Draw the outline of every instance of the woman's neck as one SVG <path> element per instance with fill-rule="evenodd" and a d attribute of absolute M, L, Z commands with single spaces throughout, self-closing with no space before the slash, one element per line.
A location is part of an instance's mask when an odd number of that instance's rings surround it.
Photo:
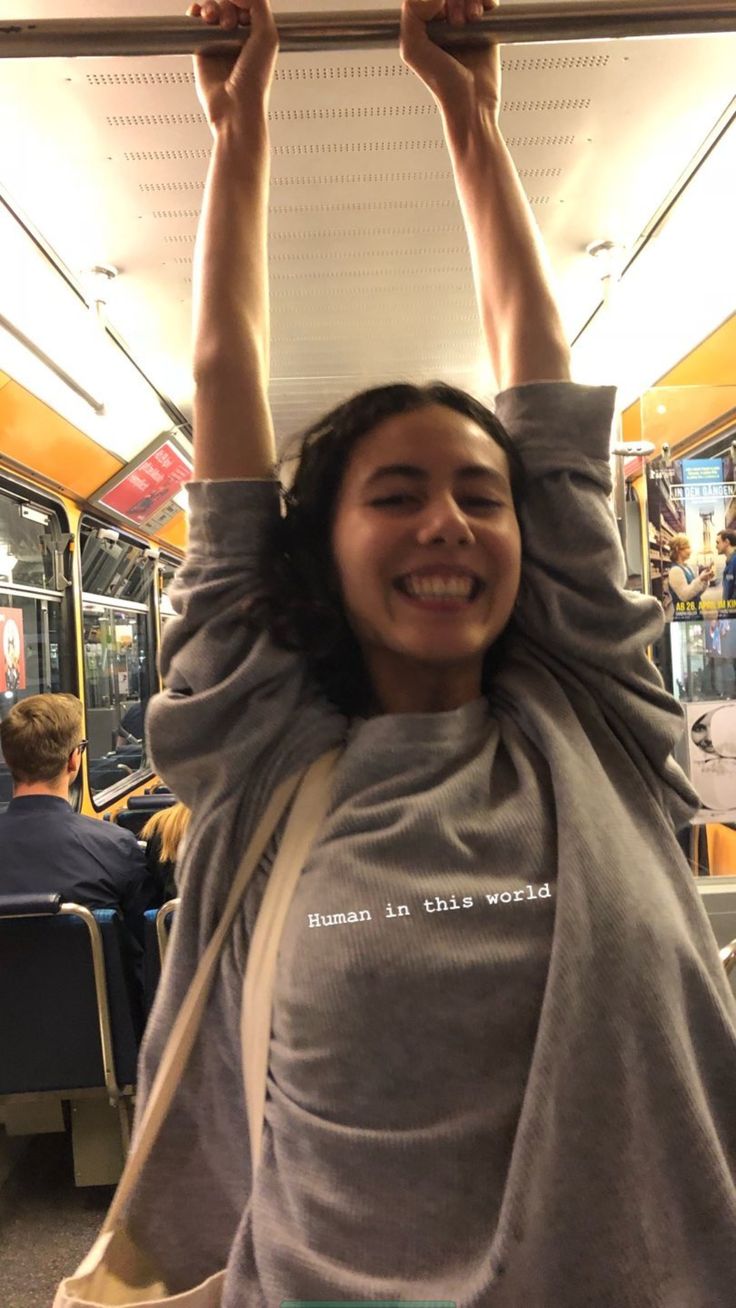
<path fill-rule="evenodd" d="M 482 694 L 481 671 L 478 667 L 465 665 L 454 668 L 438 668 L 415 662 L 408 666 L 406 660 L 402 659 L 397 664 L 383 660 L 375 661 L 368 671 L 374 691 L 370 715 L 439 713 L 453 711 L 480 698 Z"/>

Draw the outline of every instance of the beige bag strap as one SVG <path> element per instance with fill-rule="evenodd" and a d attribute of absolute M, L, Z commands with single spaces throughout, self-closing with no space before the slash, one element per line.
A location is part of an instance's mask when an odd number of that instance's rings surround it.
<path fill-rule="evenodd" d="M 243 1054 L 243 1067 L 253 1178 L 256 1174 L 261 1152 L 272 1019 L 272 1004 L 277 956 L 285 919 L 299 878 L 312 846 L 327 813 L 331 796 L 330 778 L 343 749 L 339 748 L 324 755 L 310 768 L 298 793 L 270 874 L 249 947 L 241 1008 L 241 1042 Z"/>
<path fill-rule="evenodd" d="M 301 782 L 303 787 L 324 760 L 320 759 L 303 773 L 298 773 L 284 780 L 275 790 L 257 826 L 236 873 L 221 919 L 201 959 L 168 1039 L 116 1193 L 101 1230 L 108 1231 L 119 1221 L 120 1215 L 140 1176 L 165 1119 L 199 1029 L 220 953 L 228 932 L 239 909 L 247 885 L 258 865 L 269 841 Z"/>

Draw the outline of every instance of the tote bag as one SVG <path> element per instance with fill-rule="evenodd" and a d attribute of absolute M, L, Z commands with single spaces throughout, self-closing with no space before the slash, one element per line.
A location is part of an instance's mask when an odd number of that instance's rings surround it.
<path fill-rule="evenodd" d="M 65 1279 L 56 1292 L 54 1308 L 220 1308 L 225 1275 L 224 1267 L 199 1285 L 177 1294 L 170 1294 L 156 1267 L 127 1232 L 120 1216 L 140 1176 L 165 1119 L 199 1029 L 218 959 L 248 884 L 279 821 L 294 796 L 294 802 L 258 914 L 247 965 L 243 993 L 247 1022 L 243 1030 L 243 1064 L 253 1177 L 259 1162 L 265 1104 L 274 974 L 281 931 L 298 878 L 328 809 L 331 776 L 341 750 L 334 750 L 322 756 L 304 772 L 285 780 L 274 792 L 240 864 L 220 922 L 203 955 L 168 1040 L 116 1194 L 96 1242 L 73 1276 Z"/>

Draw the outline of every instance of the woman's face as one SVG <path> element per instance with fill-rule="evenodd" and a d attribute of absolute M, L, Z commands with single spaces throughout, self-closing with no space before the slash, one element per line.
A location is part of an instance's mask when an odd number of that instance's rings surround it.
<path fill-rule="evenodd" d="M 479 696 L 484 655 L 509 621 L 519 587 L 521 560 L 520 532 L 514 509 L 507 458 L 501 448 L 470 419 L 440 404 L 388 418 L 358 442 L 351 456 L 338 497 L 332 535 L 332 547 L 347 617 L 361 646 L 372 681 L 387 703 L 386 686 L 407 685 L 420 669 L 444 675 L 467 688 L 463 700 Z"/>
<path fill-rule="evenodd" d="M 680 546 L 677 552 L 677 561 L 680 563 L 685 563 L 691 555 L 691 546 L 689 540 Z"/>

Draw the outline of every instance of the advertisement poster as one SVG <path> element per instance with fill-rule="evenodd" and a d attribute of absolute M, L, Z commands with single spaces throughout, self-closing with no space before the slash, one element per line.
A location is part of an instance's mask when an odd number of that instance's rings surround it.
<path fill-rule="evenodd" d="M 99 497 L 98 503 L 139 525 L 145 524 L 159 512 L 192 476 L 192 465 L 172 440 L 166 440 L 158 448 L 151 452 L 136 466 L 126 473 L 119 482 Z"/>
<path fill-rule="evenodd" d="M 736 547 L 719 538 L 719 532 L 736 530 L 736 482 L 733 459 L 729 457 L 710 459 L 652 460 L 647 466 L 649 561 L 652 592 L 662 603 L 668 621 L 736 619 Z"/>
<path fill-rule="evenodd" d="M 21 609 L 0 607 L 0 692 L 13 692 L 26 689 L 26 676 L 24 646 L 23 614 Z"/>
<path fill-rule="evenodd" d="M 683 705 L 686 716 L 686 733 L 690 778 L 703 803 L 700 818 L 712 822 L 736 822 L 736 702 L 717 700 L 693 702 Z"/>

